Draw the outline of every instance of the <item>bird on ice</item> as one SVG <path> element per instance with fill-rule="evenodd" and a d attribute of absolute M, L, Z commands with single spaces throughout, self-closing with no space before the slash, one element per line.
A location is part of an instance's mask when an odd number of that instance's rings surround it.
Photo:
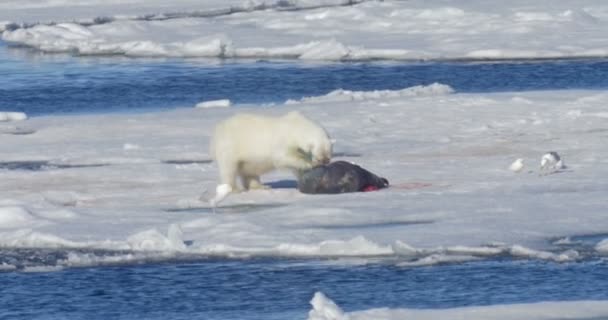
<path fill-rule="evenodd" d="M 552 172 L 565 168 L 563 161 L 557 152 L 552 151 L 543 155 L 541 159 L 540 169 L 541 173 L 544 172 Z"/>
<path fill-rule="evenodd" d="M 523 160 L 522 158 L 518 158 L 509 166 L 509 170 L 510 170 L 514 172 L 520 172 L 523 168 L 524 167 Z"/>

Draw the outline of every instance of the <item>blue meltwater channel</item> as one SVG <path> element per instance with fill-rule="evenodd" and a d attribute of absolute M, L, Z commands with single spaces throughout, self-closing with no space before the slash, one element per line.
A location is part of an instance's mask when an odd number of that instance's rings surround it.
<path fill-rule="evenodd" d="M 121 57 L 76 57 L 65 54 L 46 54 L 22 47 L 12 47 L 0 41 L 0 106 L 1 110 L 26 112 L 29 116 L 72 113 L 127 112 L 192 107 L 198 102 L 228 98 L 235 104 L 258 104 L 281 103 L 289 99 L 323 95 L 337 89 L 366 91 L 371 90 L 396 90 L 417 85 L 426 85 L 436 82 L 449 85 L 459 92 L 488 92 L 559 89 L 608 89 L 608 60 L 518 61 L 504 62 L 424 62 L 300 63 L 285 61 L 250 61 L 183 59 L 140 59 Z"/>

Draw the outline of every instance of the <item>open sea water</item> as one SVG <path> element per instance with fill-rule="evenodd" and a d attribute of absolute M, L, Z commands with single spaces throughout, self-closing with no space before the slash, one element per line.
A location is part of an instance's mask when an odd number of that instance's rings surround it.
<path fill-rule="evenodd" d="M 426 85 L 436 82 L 449 85 L 459 92 L 490 92 L 558 89 L 608 89 L 608 60 L 519 61 L 489 62 L 452 62 L 406 63 L 384 62 L 340 63 L 295 63 L 291 61 L 245 61 L 223 60 L 105 57 L 75 57 L 64 54 L 44 54 L 22 47 L 11 47 L 0 42 L 0 108 L 24 112 L 31 116 L 51 114 L 102 112 L 133 112 L 194 106 L 198 102 L 228 98 L 235 104 L 260 104 L 281 103 L 289 99 L 323 95 L 337 89 L 356 90 L 396 90 L 417 85 Z"/>
<path fill-rule="evenodd" d="M 379 307 L 400 308 L 442 308 L 545 301 L 608 299 L 608 264 L 605 258 L 590 254 L 575 262 L 563 263 L 495 257 L 489 260 L 409 268 L 385 261 L 374 261 L 363 264 L 340 260 L 297 260 L 270 258 L 246 259 L 226 259 L 154 260 L 75 268 L 57 268 L 57 262 L 68 253 L 61 250 L 18 249 L 4 248 L 0 250 L 0 266 L 15 265 L 17 269 L 0 269 L 0 319 L 306 319 L 310 300 L 316 291 L 322 291 L 348 312 Z M 335 89 L 364 90 L 400 89 L 411 86 L 437 82 L 449 85 L 459 92 L 486 92 L 552 89 L 608 89 L 608 60 L 596 60 L 410 63 L 297 63 L 285 61 L 230 61 L 187 59 L 136 59 L 116 57 L 76 57 L 58 54 L 45 55 L 23 47 L 10 47 L 0 41 L 0 111 L 22 111 L 30 116 L 109 112 L 135 112 L 190 107 L 203 100 L 228 99 L 237 104 L 281 103 L 286 100 L 325 94 Z M 583 252 L 603 237 L 583 237 L 578 240 Z"/>

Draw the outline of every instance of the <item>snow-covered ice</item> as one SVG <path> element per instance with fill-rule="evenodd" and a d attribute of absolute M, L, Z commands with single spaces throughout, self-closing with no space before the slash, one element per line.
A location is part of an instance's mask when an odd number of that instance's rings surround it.
<path fill-rule="evenodd" d="M 27 115 L 25 113 L 21 112 L 0 112 L 0 122 L 22 121 L 27 119 Z"/>
<path fill-rule="evenodd" d="M 160 1 L 87 1 L 71 7 L 64 1 L 22 1 L 9 0 L 0 5 L 0 31 L 4 40 L 30 46 L 49 52 L 69 52 L 83 55 L 104 54 L 135 56 L 219 57 L 228 58 L 290 58 L 306 60 L 354 60 L 387 59 L 411 60 L 428 59 L 509 59 L 593 57 L 608 57 L 608 39 L 604 36 L 608 25 L 608 3 L 594 0 L 529 1 L 519 0 L 505 2 L 469 1 L 342 1 L 338 0 L 282 1 L 199 1 L 183 0 L 167 4 Z"/>
<path fill-rule="evenodd" d="M 486 320 L 529 319 L 539 320 L 546 319 L 583 319 L 604 318 L 608 310 L 608 302 L 602 301 L 543 302 L 524 304 L 510 304 L 490 306 L 481 306 L 440 309 L 393 309 L 383 308 L 345 313 L 336 303 L 322 293 L 317 291 L 311 301 L 312 308 L 309 314 L 308 320 L 370 320 L 435 319 L 482 319 Z"/>
<path fill-rule="evenodd" d="M 608 93 L 601 91 L 557 91 L 477 94 L 461 94 L 440 83 L 397 90 L 362 91 L 337 90 L 325 95 L 294 100 L 272 107 L 207 108 L 231 106 L 230 100 L 203 102 L 200 108 L 147 113 L 28 117 L 23 113 L 0 112 L 0 247 L 76 248 L 92 251 L 72 252 L 55 266 L 26 268 L 28 272 L 47 272 L 69 267 L 169 258 L 184 254 L 242 257 L 246 256 L 387 258 L 404 268 L 505 256 L 561 262 L 578 261 L 583 253 L 561 247 L 554 240 L 576 235 L 606 234 L 607 151 L 605 145 Z M 593 0 L 485 1 L 458 1 L 226 0 L 219 1 L 103 0 L 68 1 L 9 0 L 0 2 L 0 30 L 3 40 L 49 52 L 67 52 L 79 55 L 124 55 L 134 57 L 288 58 L 306 60 L 415 60 L 536 59 L 608 56 L 608 3 Z M 356 162 L 391 180 L 391 188 L 377 192 L 335 195 L 303 195 L 294 188 L 279 188 L 230 195 L 214 212 L 200 197 L 217 186 L 217 169 L 207 153 L 210 134 L 215 123 L 240 111 L 279 115 L 296 109 L 324 125 L 335 141 L 336 158 Z M 432 310 L 378 309 L 347 312 L 320 292 L 314 295 L 309 319 L 510 319 L 599 318 L 608 314 L 608 304 L 603 301 L 548 302 Z M 534 164 L 547 150 L 556 150 L 568 160 L 568 170 L 542 176 L 536 167 L 507 166 L 518 158 Z M 264 176 L 262 181 L 274 186 L 294 186 L 294 177 L 288 172 L 277 172 Z M 608 239 L 594 245 L 596 254 L 607 255 Z M 123 251 L 113 255 L 95 255 L 96 249 Z M 14 270 L 18 267 L 2 262 L 0 270 Z"/>
<path fill-rule="evenodd" d="M 332 94 L 268 108 L 241 106 L 237 108 L 196 108 L 138 114 L 115 114 L 33 117 L 24 122 L 37 131 L 29 135 L 0 135 L 1 162 L 65 164 L 44 166 L 37 170 L 22 170 L 17 166 L 0 170 L 1 247 L 53 247 L 180 252 L 229 256 L 252 256 L 397 257 L 404 266 L 482 258 L 499 255 L 556 261 L 576 261 L 579 253 L 554 247 L 550 239 L 582 234 L 605 233 L 608 228 L 605 214 L 605 150 L 597 147 L 606 139 L 602 114 L 608 94 L 596 91 L 561 91 L 479 94 L 459 94 L 437 83 L 428 87 L 378 92 L 351 92 L 345 100 Z M 215 123 L 239 111 L 278 114 L 297 109 L 324 125 L 335 142 L 335 153 L 389 178 L 392 187 L 378 192 L 335 195 L 303 195 L 294 188 L 279 188 L 235 194 L 223 201 L 215 214 L 200 197 L 217 186 L 217 168 L 207 154 L 209 138 Z M 535 168 L 515 175 L 504 166 L 515 158 L 538 159 L 549 147 L 570 158 L 569 170 L 541 176 Z M 263 182 L 273 185 L 294 185 L 294 177 L 288 172 L 276 172 L 263 177 Z M 125 141 L 140 148 L 125 148 Z"/>
<path fill-rule="evenodd" d="M 196 104 L 195 107 L 198 108 L 223 108 L 230 107 L 232 104 L 230 100 L 228 99 L 222 99 L 218 100 L 204 101 Z"/>

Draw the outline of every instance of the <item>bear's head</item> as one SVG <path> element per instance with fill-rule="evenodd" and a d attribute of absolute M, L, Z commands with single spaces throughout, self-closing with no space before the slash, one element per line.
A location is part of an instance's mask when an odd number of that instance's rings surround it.
<path fill-rule="evenodd" d="M 314 166 L 322 165 L 330 163 L 332 155 L 332 145 L 331 141 L 326 133 L 324 136 L 319 139 L 312 145 L 311 150 L 310 148 L 312 157 L 311 161 Z"/>
<path fill-rule="evenodd" d="M 300 113 L 296 111 L 292 111 L 285 116 L 291 118 L 290 123 L 295 125 L 297 122 L 298 132 L 302 133 L 298 140 L 300 140 L 298 151 L 301 155 L 301 157 L 310 162 L 313 167 L 329 163 L 332 156 L 332 142 L 326 130 L 320 125 L 304 116 Z"/>

